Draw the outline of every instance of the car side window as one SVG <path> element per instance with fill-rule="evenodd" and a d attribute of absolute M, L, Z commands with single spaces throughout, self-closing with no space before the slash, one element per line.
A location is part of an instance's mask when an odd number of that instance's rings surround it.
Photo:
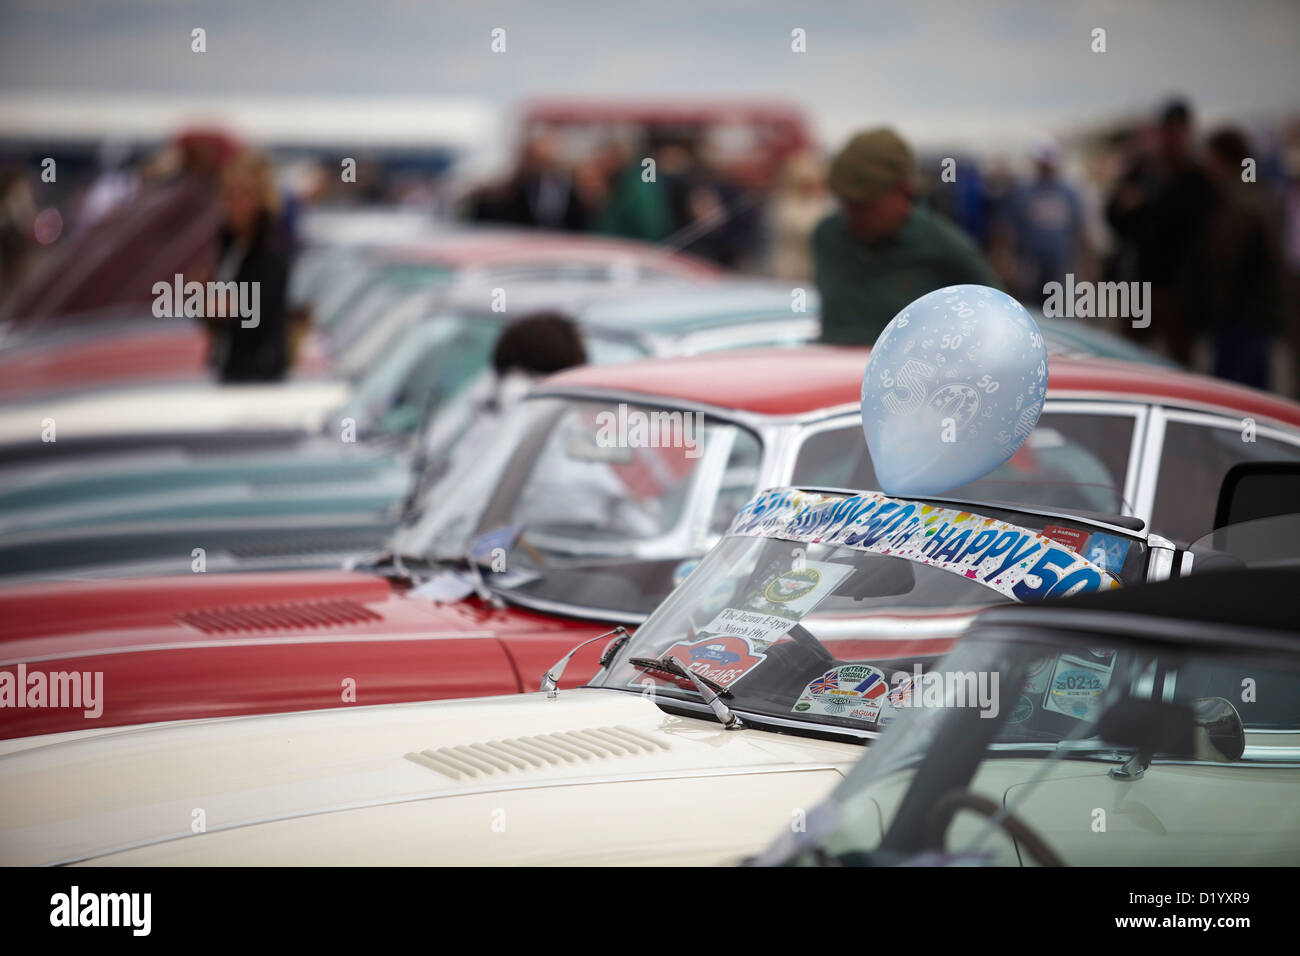
<path fill-rule="evenodd" d="M 1253 434 L 1253 440 L 1246 440 L 1247 432 L 1235 424 L 1209 425 L 1174 420 L 1167 422 L 1151 522 L 1152 530 L 1179 542 L 1186 542 L 1200 537 L 1212 529 L 1220 488 L 1227 471 L 1238 463 L 1252 461 L 1300 461 L 1300 445 Z"/>
<path fill-rule="evenodd" d="M 762 457 L 762 447 L 757 437 L 747 430 L 737 428 L 708 527 L 710 535 L 725 533 L 734 517 L 755 493 Z"/>
<path fill-rule="evenodd" d="M 794 486 L 861 489 L 877 489 L 877 480 L 861 427 L 853 426 L 823 430 L 807 437 L 799 448 L 791 481 Z"/>

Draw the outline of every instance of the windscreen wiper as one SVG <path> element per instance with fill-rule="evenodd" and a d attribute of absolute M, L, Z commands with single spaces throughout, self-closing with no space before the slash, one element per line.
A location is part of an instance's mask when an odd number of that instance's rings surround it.
<path fill-rule="evenodd" d="M 692 682 L 697 690 L 724 728 L 730 730 L 743 728 L 743 724 L 731 709 L 721 699 L 733 695 L 722 685 L 690 670 L 672 657 L 664 657 L 659 659 L 643 658 L 629 658 L 629 663 L 640 668 L 683 677 Z"/>

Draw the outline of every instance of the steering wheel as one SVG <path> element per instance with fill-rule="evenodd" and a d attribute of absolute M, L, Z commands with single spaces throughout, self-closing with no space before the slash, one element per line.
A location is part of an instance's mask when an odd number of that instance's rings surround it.
<path fill-rule="evenodd" d="M 957 812 L 963 809 L 972 810 L 991 820 L 997 820 L 999 827 L 1020 846 L 1042 867 L 1062 867 L 1066 865 L 1064 861 L 1047 843 L 1040 835 L 1012 813 L 1008 812 L 999 819 L 1004 807 L 992 799 L 969 790 L 953 790 L 937 800 L 931 813 L 930 819 L 941 838 L 945 838 L 948 830 Z"/>

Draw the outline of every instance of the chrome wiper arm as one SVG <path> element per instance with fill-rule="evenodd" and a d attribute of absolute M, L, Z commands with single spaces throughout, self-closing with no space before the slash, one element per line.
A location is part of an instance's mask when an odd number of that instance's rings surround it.
<path fill-rule="evenodd" d="M 581 649 L 592 643 L 611 636 L 616 637 L 601 655 L 600 668 L 606 667 L 617 651 L 629 640 L 631 635 L 621 624 L 610 630 L 578 644 L 568 652 L 544 674 L 541 683 L 541 690 L 553 699 L 557 696 L 558 682 L 568 664 L 574 655 Z"/>

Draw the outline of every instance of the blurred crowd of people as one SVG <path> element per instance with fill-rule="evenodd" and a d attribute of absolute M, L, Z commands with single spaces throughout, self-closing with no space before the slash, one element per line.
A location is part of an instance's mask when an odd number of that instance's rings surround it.
<path fill-rule="evenodd" d="M 902 261 L 935 245 L 948 249 L 939 261 L 950 264 L 929 277 L 1000 285 L 1030 306 L 1042 306 L 1052 282 L 1151 282 L 1153 323 L 1143 330 L 1121 321 L 1110 325 L 1184 363 L 1235 381 L 1300 394 L 1300 211 L 1300 123 L 1282 130 L 1276 141 L 1255 143 L 1243 129 L 1223 125 L 1202 136 L 1190 105 L 1174 100 L 1146 121 L 1100 136 L 1081 136 L 1064 146 L 1044 137 L 1018 163 L 1008 158 L 895 157 L 909 166 L 907 188 L 887 191 L 896 222 L 877 237 L 858 215 L 856 246 Z M 469 194 L 460 212 L 469 221 L 591 232 L 661 242 L 732 268 L 798 281 L 817 278 L 830 313 L 828 341 L 869 341 L 884 323 L 880 317 L 910 286 L 883 295 L 876 273 L 902 274 L 886 263 L 842 273 L 817 269 L 814 235 L 820 224 L 824 257 L 834 259 L 832 217 L 860 211 L 871 188 L 847 197 L 830 182 L 833 163 L 806 149 L 783 156 L 776 175 L 760 189 L 737 179 L 694 138 L 657 137 L 633 145 L 611 142 L 576 160 L 566 159 L 559 138 L 544 131 L 527 139 L 512 173 Z M 979 247 L 972 258 L 961 240 L 930 219 L 940 212 Z M 848 333 L 838 314 L 841 304 L 857 316 L 858 331 Z M 919 239 L 910 254 L 900 247 Z M 865 287 L 847 295 L 854 282 Z"/>
<path fill-rule="evenodd" d="M 1070 275 L 1088 282 L 1150 282 L 1151 327 L 1135 329 L 1128 321 L 1112 326 L 1180 362 L 1227 379 L 1300 396 L 1300 137 L 1300 122 L 1291 122 L 1266 141 L 1235 125 L 1220 125 L 1202 134 L 1190 104 L 1174 99 L 1146 122 L 1101 139 L 1077 143 L 1073 176 L 1057 144 L 1045 140 L 1033 150 L 1031 174 L 1018 180 L 1003 163 L 991 163 L 935 199 L 979 242 L 1007 289 L 1028 305 L 1044 302 L 1044 286 Z"/>
<path fill-rule="evenodd" d="M 762 176 L 740 166 L 719 153 L 705 131 L 655 128 L 587 141 L 578 153 L 556 130 L 529 129 L 512 170 L 497 181 L 475 184 L 448 205 L 443 186 L 404 192 L 414 200 L 436 194 L 443 214 L 474 222 L 601 234 L 660 243 L 744 272 L 820 286 L 828 341 L 869 342 L 898 307 L 938 283 L 977 282 L 1001 286 L 1030 306 L 1042 306 L 1048 282 L 1077 281 L 1151 282 L 1151 327 L 1112 326 L 1186 364 L 1247 384 L 1300 394 L 1300 121 L 1257 143 L 1244 130 L 1224 125 L 1202 134 L 1191 106 L 1176 100 L 1145 121 L 1113 134 L 1075 137 L 1063 145 L 1044 139 L 1022 157 L 914 156 L 908 145 L 888 129 L 867 130 L 829 160 L 803 143 L 762 158 Z M 213 369 L 222 380 L 276 379 L 289 367 L 298 330 L 285 315 L 282 291 L 301 207 L 322 194 L 323 166 L 310 189 L 289 188 L 285 169 L 217 132 L 196 129 L 148 156 L 105 146 L 96 169 L 60 214 L 34 200 L 40 169 L 10 165 L 0 171 L 0 296 L 27 309 L 40 295 L 13 295 L 43 246 L 91 246 L 124 208 L 155 245 L 174 244 L 177 270 L 198 278 L 268 283 L 273 295 L 263 297 L 264 333 L 231 339 L 228 326 L 210 322 Z M 105 288 L 87 279 L 78 291 L 45 291 L 65 309 L 105 299 Z M 382 170 L 367 166 L 362 201 L 384 195 Z"/>
<path fill-rule="evenodd" d="M 661 243 L 711 260 L 729 269 L 759 269 L 760 235 L 757 218 L 762 195 L 745 189 L 714 162 L 696 137 L 664 135 L 635 146 L 613 138 L 579 163 L 565 163 L 558 135 L 541 131 L 525 141 L 516 169 L 504 180 L 475 189 L 464 203 L 464 215 L 469 221 L 596 233 Z"/>
<path fill-rule="evenodd" d="M 1167 104 L 1149 137 L 1134 152 L 1108 199 L 1105 213 L 1118 242 L 1106 266 L 1107 279 L 1152 282 L 1153 312 L 1161 320 L 1151 326 L 1175 359 L 1192 365 L 1197 339 L 1207 339 L 1213 354 L 1213 374 L 1264 389 L 1271 385 L 1274 346 L 1281 341 L 1296 345 L 1295 302 L 1289 301 L 1300 276 L 1300 208 L 1296 201 L 1300 188 L 1300 141 L 1290 144 L 1287 174 L 1279 189 L 1243 130 L 1221 126 L 1199 141 L 1191 107 L 1180 101 Z"/>

